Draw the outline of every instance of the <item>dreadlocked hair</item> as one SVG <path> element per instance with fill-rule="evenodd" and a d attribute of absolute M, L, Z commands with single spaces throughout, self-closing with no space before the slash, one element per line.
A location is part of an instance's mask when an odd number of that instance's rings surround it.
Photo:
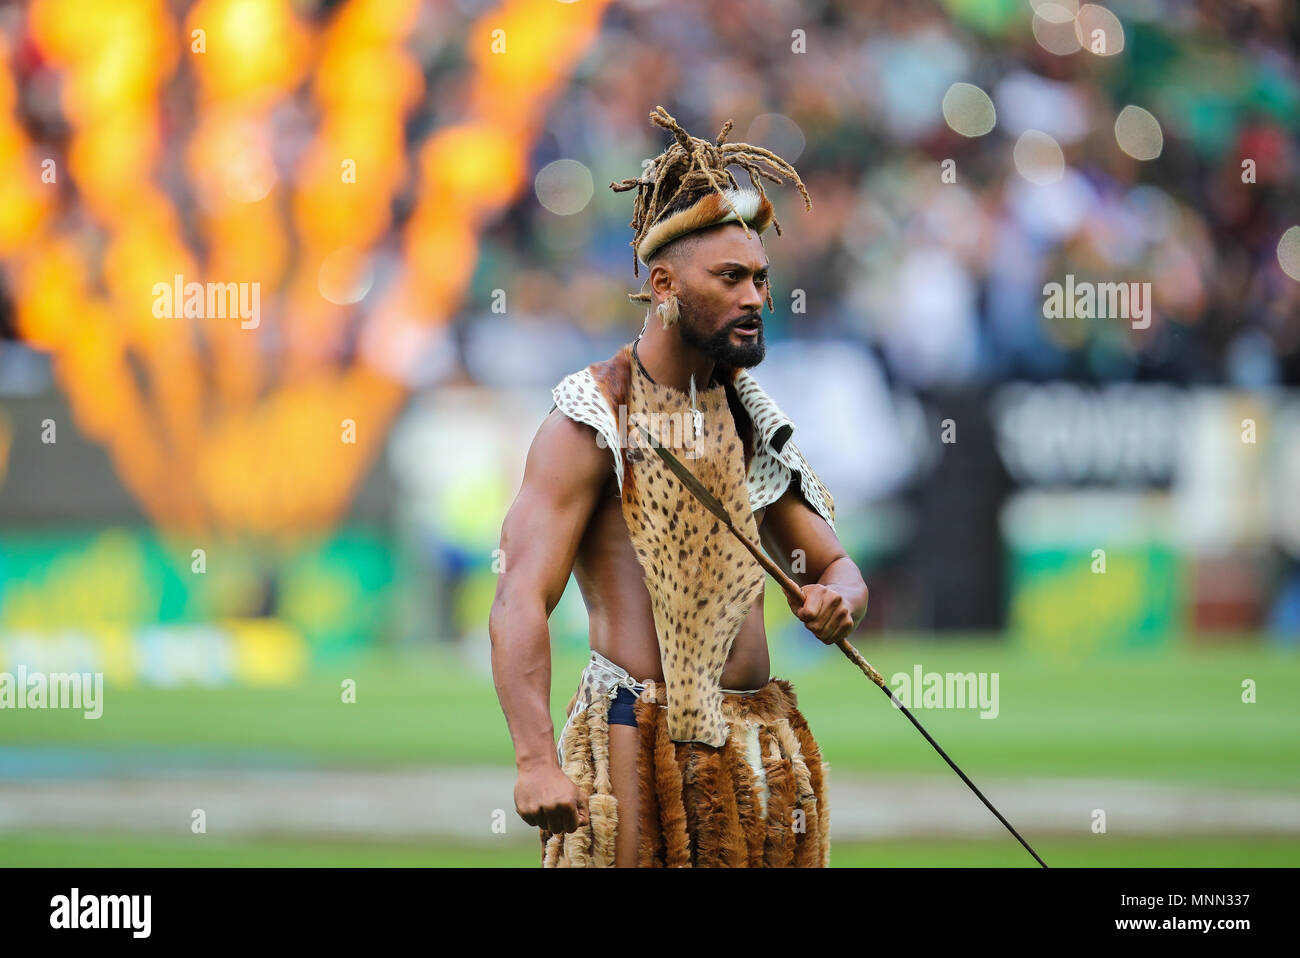
<path fill-rule="evenodd" d="M 808 191 L 792 165 L 770 151 L 750 144 L 724 142 L 734 123 L 727 119 L 714 143 L 689 135 L 661 105 L 648 115 L 652 122 L 674 134 L 674 142 L 648 165 L 641 176 L 610 183 L 610 188 L 616 192 L 638 189 L 629 226 L 636 232 L 631 242 L 634 261 L 634 276 L 639 277 L 639 259 L 636 250 L 648 230 L 661 219 L 696 202 L 707 189 L 722 193 L 724 185 L 739 190 L 739 185 L 727 166 L 735 165 L 744 169 L 760 195 L 766 199 L 762 178 L 781 186 L 783 182 L 778 172 L 792 179 L 803 198 L 807 212 L 812 209 Z M 651 303 L 653 297 L 647 292 L 627 294 L 631 302 Z M 727 201 L 748 237 L 750 229 L 733 204 Z M 774 217 L 772 224 L 779 237 L 782 228 Z M 766 296 L 766 305 L 772 310 L 770 288 Z"/>

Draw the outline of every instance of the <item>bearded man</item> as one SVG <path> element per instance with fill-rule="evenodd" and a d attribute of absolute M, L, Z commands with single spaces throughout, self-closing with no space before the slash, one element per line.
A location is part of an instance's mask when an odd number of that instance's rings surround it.
<path fill-rule="evenodd" d="M 763 619 L 764 570 L 643 441 L 638 426 L 678 457 L 727 509 L 734 523 L 800 584 L 802 601 L 789 606 L 814 636 L 829 645 L 851 634 L 866 613 L 868 588 L 834 532 L 834 500 L 792 441 L 794 426 L 748 372 L 765 358 L 762 305 L 771 306 L 768 259 L 760 235 L 777 221 L 761 181 L 790 177 L 812 210 L 805 186 L 789 163 L 752 144 L 726 144 L 730 120 L 713 143 L 689 136 L 661 106 L 650 117 L 675 139 L 639 176 L 609 186 L 616 191 L 638 189 L 632 220 L 635 276 L 642 262 L 650 268 L 645 287 L 629 299 L 652 305 L 639 337 L 612 357 L 565 377 L 551 392 L 556 403 L 529 447 L 521 489 L 503 523 L 500 545 L 505 560 L 490 618 L 494 679 L 517 755 L 516 809 L 524 821 L 541 829 L 541 863 L 547 867 L 826 866 L 829 862 L 828 769 L 789 682 L 772 676 Z M 557 747 L 549 710 L 550 670 L 548 619 L 573 573 L 588 609 L 591 658 L 578 683 Z M 740 188 L 728 167 L 744 168 L 754 188 Z"/>

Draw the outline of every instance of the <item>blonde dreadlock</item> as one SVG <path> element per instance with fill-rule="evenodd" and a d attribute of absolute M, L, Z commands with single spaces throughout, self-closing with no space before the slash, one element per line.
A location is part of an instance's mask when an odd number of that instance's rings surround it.
<path fill-rule="evenodd" d="M 709 189 L 725 196 L 720 181 L 735 189 L 740 187 L 727 166 L 734 164 L 744 169 L 761 197 L 767 199 L 761 180 L 765 178 L 779 186 L 784 182 L 772 169 L 791 178 L 804 198 L 806 210 L 811 211 L 811 202 L 806 188 L 793 166 L 766 149 L 745 143 L 724 143 L 734 123 L 726 120 L 714 143 L 690 136 L 660 104 L 649 116 L 652 122 L 673 133 L 675 141 L 648 166 L 642 176 L 609 183 L 615 192 L 638 189 L 629 226 L 636 230 L 631 244 L 634 254 L 634 276 L 639 277 L 638 246 L 648 230 L 671 209 L 677 199 L 694 200 Z M 651 303 L 653 298 L 648 292 L 628 293 L 631 302 Z M 749 227 L 729 199 L 728 204 L 748 237 Z M 779 237 L 782 228 L 774 218 L 772 223 Z M 772 310 L 770 287 L 766 296 L 766 305 Z"/>

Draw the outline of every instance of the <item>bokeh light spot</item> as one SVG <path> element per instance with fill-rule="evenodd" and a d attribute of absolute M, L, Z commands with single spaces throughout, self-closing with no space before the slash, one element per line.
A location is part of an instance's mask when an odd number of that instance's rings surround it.
<path fill-rule="evenodd" d="M 1294 280 L 1300 282 L 1300 225 L 1290 227 L 1283 233 L 1277 248 L 1278 261 L 1283 271 Z"/>
<path fill-rule="evenodd" d="M 368 294 L 373 283 L 373 273 L 368 257 L 354 247 L 343 247 L 326 256 L 321 265 L 318 275 L 318 288 L 325 299 L 337 305 L 349 305 L 359 302 Z"/>
<path fill-rule="evenodd" d="M 777 113 L 766 113 L 758 116 L 751 122 L 743 141 L 760 146 L 773 152 L 792 163 L 798 160 L 806 146 L 806 138 L 797 123 L 785 115 Z M 736 138 L 729 136 L 729 141 Z"/>
<path fill-rule="evenodd" d="M 1070 55 L 1080 50 L 1080 42 L 1076 35 L 1075 18 L 1076 9 L 1059 2 L 1041 2 L 1036 6 L 1032 23 L 1032 32 L 1039 45 L 1049 52 L 1059 55 Z"/>
<path fill-rule="evenodd" d="M 951 129 L 965 137 L 978 137 L 986 134 L 994 128 L 996 121 L 996 110 L 990 97 L 980 87 L 964 82 L 958 82 L 949 87 L 942 101 L 942 109 L 945 120 Z"/>
<path fill-rule="evenodd" d="M 1013 161 L 1018 173 L 1031 182 L 1042 185 L 1050 184 L 1060 181 L 1064 174 L 1064 154 L 1059 144 L 1053 137 L 1039 130 L 1027 130 L 1018 139 L 1013 151 Z"/>
<path fill-rule="evenodd" d="M 558 215 L 571 215 L 581 212 L 591 200 L 594 193 L 594 184 L 590 170 L 581 162 L 571 159 L 559 159 L 548 164 L 541 169 L 535 178 L 534 188 L 539 201 L 547 210 Z"/>
<path fill-rule="evenodd" d="M 1095 4 L 1084 4 L 1079 10 L 1075 23 L 1076 37 L 1082 48 L 1098 56 L 1112 56 L 1122 51 L 1125 45 L 1125 36 L 1121 22 L 1111 11 Z"/>
<path fill-rule="evenodd" d="M 1161 154 L 1163 146 L 1163 136 L 1160 125 L 1154 115 L 1141 107 L 1130 105 L 1124 108 L 1117 117 L 1115 125 L 1115 136 L 1120 149 L 1131 157 L 1140 160 L 1153 160 Z"/>
<path fill-rule="evenodd" d="M 238 152 L 225 163 L 223 169 L 223 188 L 228 198 L 239 203 L 252 203 L 266 198 L 276 181 L 276 174 L 270 158 L 266 151 L 249 145 Z"/>

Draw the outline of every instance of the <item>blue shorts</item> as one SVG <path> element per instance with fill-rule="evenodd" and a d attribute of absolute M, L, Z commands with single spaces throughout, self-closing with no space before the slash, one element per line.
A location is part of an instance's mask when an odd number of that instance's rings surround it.
<path fill-rule="evenodd" d="M 617 693 L 610 705 L 608 712 L 608 723 L 637 727 L 634 705 L 638 698 L 637 694 L 625 686 L 619 686 Z"/>

